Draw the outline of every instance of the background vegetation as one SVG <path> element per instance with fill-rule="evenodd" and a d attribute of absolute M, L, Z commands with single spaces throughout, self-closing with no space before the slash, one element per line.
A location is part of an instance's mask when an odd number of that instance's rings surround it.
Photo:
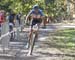
<path fill-rule="evenodd" d="M 64 2 L 64 0 L 0 0 L 0 9 L 5 9 L 3 10 L 8 11 L 13 10 L 15 13 L 22 12 L 25 14 L 29 12 L 28 11 L 32 8 L 33 5 L 38 4 L 39 5 L 41 9 L 43 9 L 45 14 L 47 15 L 56 16 L 61 15 L 65 13 Z M 61 14 L 61 12 L 62 12 L 62 13 Z"/>

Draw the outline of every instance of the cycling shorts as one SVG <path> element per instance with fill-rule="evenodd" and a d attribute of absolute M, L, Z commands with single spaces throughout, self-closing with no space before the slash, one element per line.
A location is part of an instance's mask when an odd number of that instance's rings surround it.
<path fill-rule="evenodd" d="M 33 19 L 32 22 L 31 27 L 32 27 L 37 24 L 39 23 L 39 24 L 43 21 L 40 19 Z"/>
<path fill-rule="evenodd" d="M 9 23 L 9 31 L 13 30 L 14 24 L 13 23 Z"/>

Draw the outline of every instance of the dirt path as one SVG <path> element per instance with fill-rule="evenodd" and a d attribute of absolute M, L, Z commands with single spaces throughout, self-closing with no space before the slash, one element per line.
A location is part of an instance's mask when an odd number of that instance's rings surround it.
<path fill-rule="evenodd" d="M 54 29 L 52 31 L 46 30 L 47 31 L 44 30 L 43 32 L 43 30 L 39 32 L 39 37 L 38 41 L 37 41 L 34 49 L 33 54 L 32 56 L 26 56 L 27 52 L 28 51 L 24 49 L 19 52 L 21 53 L 17 56 L 21 57 L 20 60 L 24 59 L 25 60 L 75 60 L 74 56 L 75 58 L 75 55 L 73 55 L 67 54 L 63 52 L 58 48 L 57 49 L 58 45 L 57 47 L 51 39 L 49 39 L 50 37 L 51 34 L 52 36 L 53 32 L 54 34 L 57 29 L 55 25 L 51 25 L 46 28 L 50 29 Z M 17 58 L 16 57 L 16 59 L 17 59 Z M 19 59 L 18 58 L 18 60 L 19 60 Z"/>
<path fill-rule="evenodd" d="M 52 39 L 49 38 L 53 38 L 49 35 L 53 35 L 51 34 L 55 33 L 56 29 L 57 28 L 53 25 L 50 25 L 50 26 L 46 28 L 50 29 L 54 29 L 52 31 L 46 30 L 47 31 L 44 30 L 43 32 L 43 30 L 39 32 L 39 38 L 35 45 L 34 52 L 33 50 L 33 55 L 31 56 L 26 56 L 26 55 L 28 51 L 26 48 L 24 48 L 20 49 L 16 56 L 12 58 L 8 57 L 7 59 L 6 57 L 3 59 L 1 56 L 1 60 L 4 59 L 2 60 L 75 60 L 75 56 L 74 55 L 66 54 L 60 50 L 60 49 L 57 45 L 56 47 L 56 43 L 55 45 L 53 41 L 52 43 Z M 22 32 L 24 33 L 21 33 L 21 38 L 25 38 L 26 33 Z M 26 40 L 28 39 L 24 39 L 22 40 Z M 24 45 L 23 43 L 23 45 L 22 48 Z M 53 31 L 54 31 L 55 32 L 53 32 Z M 58 48 L 57 49 L 57 47 L 58 47 Z M 14 53 L 14 52 L 13 51 L 13 53 Z"/>

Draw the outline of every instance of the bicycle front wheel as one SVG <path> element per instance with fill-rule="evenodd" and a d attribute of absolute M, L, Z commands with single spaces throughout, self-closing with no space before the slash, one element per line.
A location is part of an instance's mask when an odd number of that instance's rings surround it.
<path fill-rule="evenodd" d="M 32 37 L 29 49 L 28 55 L 32 55 L 32 54 L 34 47 L 36 38 L 36 34 L 32 34 Z"/>

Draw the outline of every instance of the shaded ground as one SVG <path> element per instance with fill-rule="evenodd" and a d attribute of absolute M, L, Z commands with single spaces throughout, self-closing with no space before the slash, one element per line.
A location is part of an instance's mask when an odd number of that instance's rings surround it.
<path fill-rule="evenodd" d="M 12 47 L 13 51 L 12 53 L 16 53 L 14 57 L 10 56 L 12 57 L 8 57 L 4 56 L 6 57 L 2 56 L 0 58 L 2 60 L 75 60 L 75 46 L 74 41 L 75 43 L 74 39 L 75 41 L 74 35 L 75 35 L 74 31 L 75 33 L 74 29 L 70 29 L 68 30 L 64 30 L 56 31 L 52 32 L 48 30 L 49 31 L 45 30 L 47 31 L 40 31 L 39 33 L 39 37 L 38 41 L 37 41 L 34 49 L 33 54 L 32 56 L 26 56 L 26 55 L 28 51 L 26 48 L 23 47 L 26 45 L 27 39 L 27 34 L 29 33 L 22 32 L 20 35 L 20 40 L 14 41 L 14 42 L 20 42 L 20 44 L 16 44 L 16 43 L 15 44 L 11 43 L 11 45 L 13 48 Z M 55 26 L 51 25 L 47 28 L 54 29 L 55 29 Z"/>

